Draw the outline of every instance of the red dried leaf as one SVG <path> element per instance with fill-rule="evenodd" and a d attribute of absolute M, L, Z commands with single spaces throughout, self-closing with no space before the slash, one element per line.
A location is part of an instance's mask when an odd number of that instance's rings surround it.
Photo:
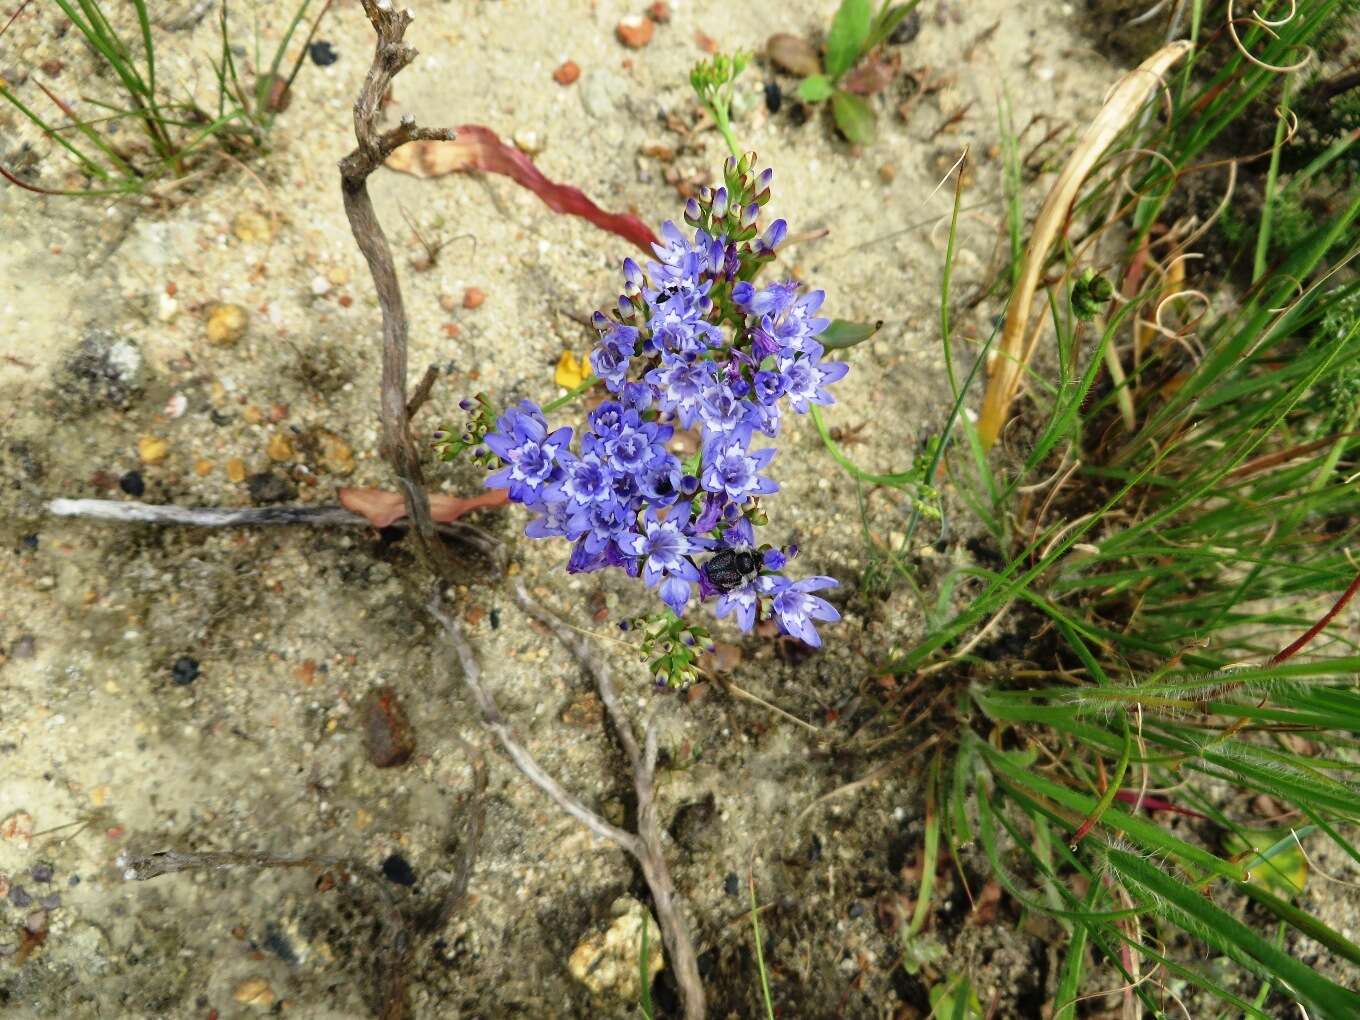
<path fill-rule="evenodd" d="M 401 494 L 383 489 L 350 487 L 337 490 L 339 502 L 347 509 L 364 517 L 376 528 L 388 527 L 406 515 L 404 500 Z M 508 503 L 508 491 L 503 489 L 492 489 L 485 493 L 470 497 L 459 497 L 435 493 L 429 497 L 432 519 L 437 523 L 451 522 L 474 510 L 498 507 Z"/>
<path fill-rule="evenodd" d="M 1140 804 L 1141 808 L 1148 811 L 1165 811 L 1205 820 L 1207 816 L 1194 810 L 1182 807 L 1160 797 L 1149 795 L 1143 795 L 1140 802 L 1138 790 L 1122 789 L 1116 792 L 1115 798 L 1121 802 L 1132 805 Z"/>
<path fill-rule="evenodd" d="M 503 142 L 494 132 L 482 125 L 468 124 L 456 128 L 457 139 L 450 141 L 421 141 L 409 143 L 394 152 L 387 160 L 387 167 L 419 177 L 434 177 L 460 171 L 482 171 L 504 175 L 533 192 L 554 212 L 582 217 L 599 228 L 625 238 L 649 253 L 656 236 L 642 220 L 632 214 L 610 213 L 603 210 L 577 188 L 553 182 L 541 173 L 528 156 Z"/>

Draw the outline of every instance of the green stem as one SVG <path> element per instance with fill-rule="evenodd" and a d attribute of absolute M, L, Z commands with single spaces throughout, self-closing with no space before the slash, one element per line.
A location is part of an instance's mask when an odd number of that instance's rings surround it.
<path fill-rule="evenodd" d="M 558 409 L 585 393 L 601 382 L 601 378 L 592 376 L 562 396 L 542 406 L 542 411 L 546 414 Z"/>
<path fill-rule="evenodd" d="M 743 151 L 739 145 L 731 129 L 728 100 L 710 103 L 709 108 L 713 115 L 717 127 L 733 156 L 739 159 L 743 156 Z"/>

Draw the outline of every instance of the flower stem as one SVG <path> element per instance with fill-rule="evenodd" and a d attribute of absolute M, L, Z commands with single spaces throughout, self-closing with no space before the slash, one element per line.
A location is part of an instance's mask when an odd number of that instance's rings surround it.
<path fill-rule="evenodd" d="M 739 159 L 743 156 L 743 151 L 732 132 L 729 114 L 729 104 L 725 99 L 710 104 L 710 110 L 713 114 L 716 126 L 723 137 L 732 155 Z"/>
<path fill-rule="evenodd" d="M 599 377 L 591 376 L 562 396 L 544 405 L 541 409 L 545 414 L 564 406 L 594 387 L 601 381 Z"/>

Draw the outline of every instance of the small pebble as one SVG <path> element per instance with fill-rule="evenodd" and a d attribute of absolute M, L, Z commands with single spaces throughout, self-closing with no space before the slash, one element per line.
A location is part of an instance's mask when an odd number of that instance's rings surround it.
<path fill-rule="evenodd" d="M 60 908 L 62 900 L 60 893 L 52 893 L 45 896 L 39 901 L 43 909 L 50 911 Z"/>
<path fill-rule="evenodd" d="M 738 896 L 740 889 L 739 877 L 734 873 L 729 873 L 724 880 L 724 890 L 727 895 L 732 896 Z"/>
<path fill-rule="evenodd" d="M 138 442 L 138 457 L 144 464 L 153 465 L 159 463 L 165 459 L 169 451 L 169 444 L 165 439 L 155 436 L 147 435 L 141 437 Z"/>
<path fill-rule="evenodd" d="M 338 54 L 331 43 L 327 41 L 318 40 L 311 43 L 308 47 L 308 52 L 311 59 L 317 66 L 328 66 L 334 64 L 338 59 Z"/>
<path fill-rule="evenodd" d="M 202 458 L 198 458 L 194 464 L 194 470 L 196 475 L 200 477 L 205 477 L 211 474 L 214 468 L 213 461 Z"/>
<path fill-rule="evenodd" d="M 895 28 L 889 37 L 889 42 L 894 45 L 904 45 L 913 41 L 920 32 L 921 24 L 921 16 L 918 10 L 911 10 Z"/>
<path fill-rule="evenodd" d="M 409 887 L 416 885 L 416 876 L 413 869 L 403 856 L 394 853 L 384 860 L 381 867 L 383 875 L 390 881 L 396 884 Z"/>
<path fill-rule="evenodd" d="M 227 461 L 226 470 L 227 476 L 230 482 L 239 483 L 245 480 L 247 471 L 245 462 L 240 458 L 232 458 Z"/>
<path fill-rule="evenodd" d="M 44 862 L 41 862 L 32 866 L 30 870 L 30 875 L 34 881 L 42 883 L 50 883 L 54 874 L 54 869 L 52 865 Z"/>
<path fill-rule="evenodd" d="M 650 43 L 654 33 L 655 26 L 652 20 L 644 15 L 628 15 L 621 19 L 616 28 L 616 36 L 623 45 L 633 49 L 641 49 Z"/>
<path fill-rule="evenodd" d="M 480 307 L 484 302 L 486 298 L 485 292 L 479 288 L 475 287 L 470 287 L 465 290 L 463 297 L 463 307 L 470 310 Z"/>
<path fill-rule="evenodd" d="M 27 847 L 31 840 L 34 829 L 34 819 L 28 812 L 20 811 L 9 816 L 0 823 L 0 838 L 18 843 L 21 847 Z"/>
<path fill-rule="evenodd" d="M 145 493 L 145 483 L 140 473 L 134 470 L 122 475 L 119 480 L 119 488 L 128 495 L 139 498 Z"/>
<path fill-rule="evenodd" d="M 267 457 L 276 462 L 286 462 L 294 460 L 296 455 L 293 445 L 287 433 L 281 431 L 274 433 L 266 447 Z"/>
<path fill-rule="evenodd" d="M 370 761 L 378 768 L 387 768 L 402 765 L 410 759 L 416 748 L 415 736 L 408 718 L 395 690 L 388 685 L 369 692 L 362 703 L 361 714 L 365 747 Z"/>
<path fill-rule="evenodd" d="M 29 660 L 34 658 L 36 654 L 36 638 L 31 634 L 25 634 L 20 637 L 10 649 L 10 658 L 14 660 Z"/>
<path fill-rule="evenodd" d="M 175 660 L 171 670 L 173 682 L 180 686 L 186 686 L 192 683 L 200 675 L 200 666 L 197 660 L 189 656 L 181 656 Z"/>
<path fill-rule="evenodd" d="M 458 306 L 458 302 L 454 295 L 448 293 L 440 294 L 439 301 L 440 307 L 446 312 L 453 312 Z"/>
<path fill-rule="evenodd" d="M 273 1006 L 276 1000 L 275 995 L 268 981 L 263 978 L 256 977 L 244 980 L 237 985 L 233 992 L 233 997 L 236 1002 L 263 1008 L 268 1008 Z"/>
<path fill-rule="evenodd" d="M 237 214 L 233 222 L 233 234 L 244 243 L 265 242 L 272 240 L 273 230 L 270 220 L 260 212 L 252 209 L 246 209 Z"/>
<path fill-rule="evenodd" d="M 23 886 L 17 885 L 12 885 L 9 891 L 8 898 L 11 904 L 17 908 L 22 909 L 28 907 L 32 902 L 32 898 Z"/>
<path fill-rule="evenodd" d="M 45 933 L 48 927 L 48 916 L 46 911 L 42 910 L 37 910 L 30 913 L 25 920 L 25 928 L 30 934 L 37 935 Z"/>
<path fill-rule="evenodd" d="M 553 73 L 553 78 L 559 85 L 566 86 L 573 84 L 579 79 L 581 72 L 580 67 L 573 60 L 565 60 Z"/>
<path fill-rule="evenodd" d="M 657 0 L 647 8 L 647 15 L 655 22 L 659 24 L 668 24 L 671 18 L 671 11 L 668 3 L 664 0 Z"/>
<path fill-rule="evenodd" d="M 321 467 L 331 474 L 338 476 L 348 476 L 356 469 L 357 465 L 352 449 L 348 443 L 338 435 L 325 429 L 318 429 L 312 434 L 320 450 L 319 457 Z"/>
<path fill-rule="evenodd" d="M 252 498 L 258 503 L 277 503 L 289 501 L 296 496 L 296 490 L 290 481 L 271 472 L 261 472 L 248 476 L 246 483 Z"/>
<path fill-rule="evenodd" d="M 210 343 L 222 346 L 233 346 L 245 335 L 248 323 L 248 312 L 238 304 L 220 303 L 213 306 L 209 312 L 206 324 L 206 334 Z"/>
<path fill-rule="evenodd" d="M 856 919 L 862 916 L 865 912 L 865 907 L 861 902 L 856 901 L 849 906 L 848 914 L 851 919 Z"/>

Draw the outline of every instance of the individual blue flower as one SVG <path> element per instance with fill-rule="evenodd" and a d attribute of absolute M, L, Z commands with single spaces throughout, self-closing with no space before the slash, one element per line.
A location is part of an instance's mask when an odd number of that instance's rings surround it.
<path fill-rule="evenodd" d="M 642 519 L 642 534 L 631 536 L 628 544 L 621 546 L 623 552 L 642 559 L 642 578 L 649 587 L 659 587 L 660 598 L 679 616 L 683 614 L 691 594 L 691 585 L 699 581 L 699 571 L 689 557 L 704 547 L 704 543 L 689 533 L 686 526 L 688 515 L 671 514 L 662 520 L 654 507 L 650 508 Z"/>
<path fill-rule="evenodd" d="M 814 341 L 809 341 L 807 354 L 795 357 L 787 355 L 779 359 L 778 368 L 785 381 L 785 397 L 798 413 L 807 413 L 810 404 L 827 405 L 835 402 L 827 392 L 824 387 L 842 379 L 849 369 L 848 363 L 840 362 L 822 362 L 823 347 Z"/>
<path fill-rule="evenodd" d="M 613 483 L 614 472 L 596 452 L 589 452 L 574 461 L 567 469 L 565 478 L 562 484 L 562 492 L 570 501 L 582 509 L 594 503 L 614 499 Z"/>
<path fill-rule="evenodd" d="M 706 432 L 711 435 L 733 433 L 749 426 L 752 412 L 751 402 L 738 397 L 731 387 L 716 382 L 706 389 L 699 401 L 699 414 Z"/>
<path fill-rule="evenodd" d="M 748 451 L 749 430 L 740 430 L 716 438 L 704 452 L 701 482 L 708 492 L 722 493 L 738 505 L 752 496 L 766 495 L 778 491 L 778 485 L 770 479 L 760 476 L 759 472 L 769 464 L 777 451 L 772 447 L 753 452 Z"/>
<path fill-rule="evenodd" d="M 485 484 L 490 487 L 508 488 L 511 500 L 531 505 L 539 504 L 552 494 L 564 474 L 564 464 L 571 456 L 568 449 L 573 431 L 567 426 L 548 434 L 546 423 L 538 407 L 527 400 L 498 417 L 495 430 L 486 434 L 486 446 L 505 463 L 504 469 L 488 477 Z"/>
<path fill-rule="evenodd" d="M 684 478 L 682 467 L 679 460 L 674 455 L 667 453 L 648 462 L 644 470 L 636 479 L 638 493 L 651 505 L 661 507 L 669 506 L 674 503 L 681 497 Z"/>
<path fill-rule="evenodd" d="M 570 519 L 571 532 L 583 540 L 586 552 L 594 554 L 605 550 L 611 543 L 616 545 L 629 541 L 635 524 L 635 513 L 615 500 L 591 504 L 576 511 Z"/>
<path fill-rule="evenodd" d="M 637 411 L 629 408 L 624 414 L 621 428 L 616 436 L 603 443 L 610 464 L 619 472 L 625 474 L 635 474 L 643 469 L 654 457 L 664 453 L 664 444 L 671 436 L 674 430 L 671 426 L 649 421 L 642 421 Z"/>
<path fill-rule="evenodd" d="M 724 593 L 720 593 L 714 605 L 714 613 L 717 618 L 724 618 L 731 613 L 735 613 L 735 621 L 742 631 L 749 632 L 756 623 L 760 598 L 788 583 L 786 579 L 778 575 L 762 574 L 751 579 L 745 584 Z"/>
<path fill-rule="evenodd" d="M 796 298 L 792 304 L 772 314 L 771 332 L 784 348 L 805 352 L 814 342 L 813 338 L 825 331 L 831 320 L 816 315 L 825 298 L 825 291 L 815 290 Z"/>
<path fill-rule="evenodd" d="M 758 402 L 767 405 L 774 405 L 785 391 L 786 381 L 782 373 L 766 370 L 756 372 L 753 382 L 753 392 Z"/>
<path fill-rule="evenodd" d="M 543 503 L 541 515 L 530 520 L 525 529 L 526 537 L 537 539 L 556 537 L 567 537 L 569 532 L 569 520 L 571 512 L 570 502 L 564 498 Z"/>
<path fill-rule="evenodd" d="M 660 409 L 674 416 L 681 428 L 691 428 L 699 414 L 701 397 L 714 382 L 714 366 L 710 360 L 698 360 L 691 362 L 674 362 L 657 368 L 648 373 L 645 379 L 657 388 L 657 401 Z"/>
<path fill-rule="evenodd" d="M 819 590 L 838 587 L 836 579 L 824 576 L 812 576 L 796 582 L 788 583 L 778 587 L 774 594 L 771 605 L 774 618 L 783 632 L 792 636 L 815 648 L 821 646 L 821 639 L 812 623 L 813 619 L 828 622 L 834 622 L 840 620 L 840 614 L 829 602 L 810 593 Z"/>

